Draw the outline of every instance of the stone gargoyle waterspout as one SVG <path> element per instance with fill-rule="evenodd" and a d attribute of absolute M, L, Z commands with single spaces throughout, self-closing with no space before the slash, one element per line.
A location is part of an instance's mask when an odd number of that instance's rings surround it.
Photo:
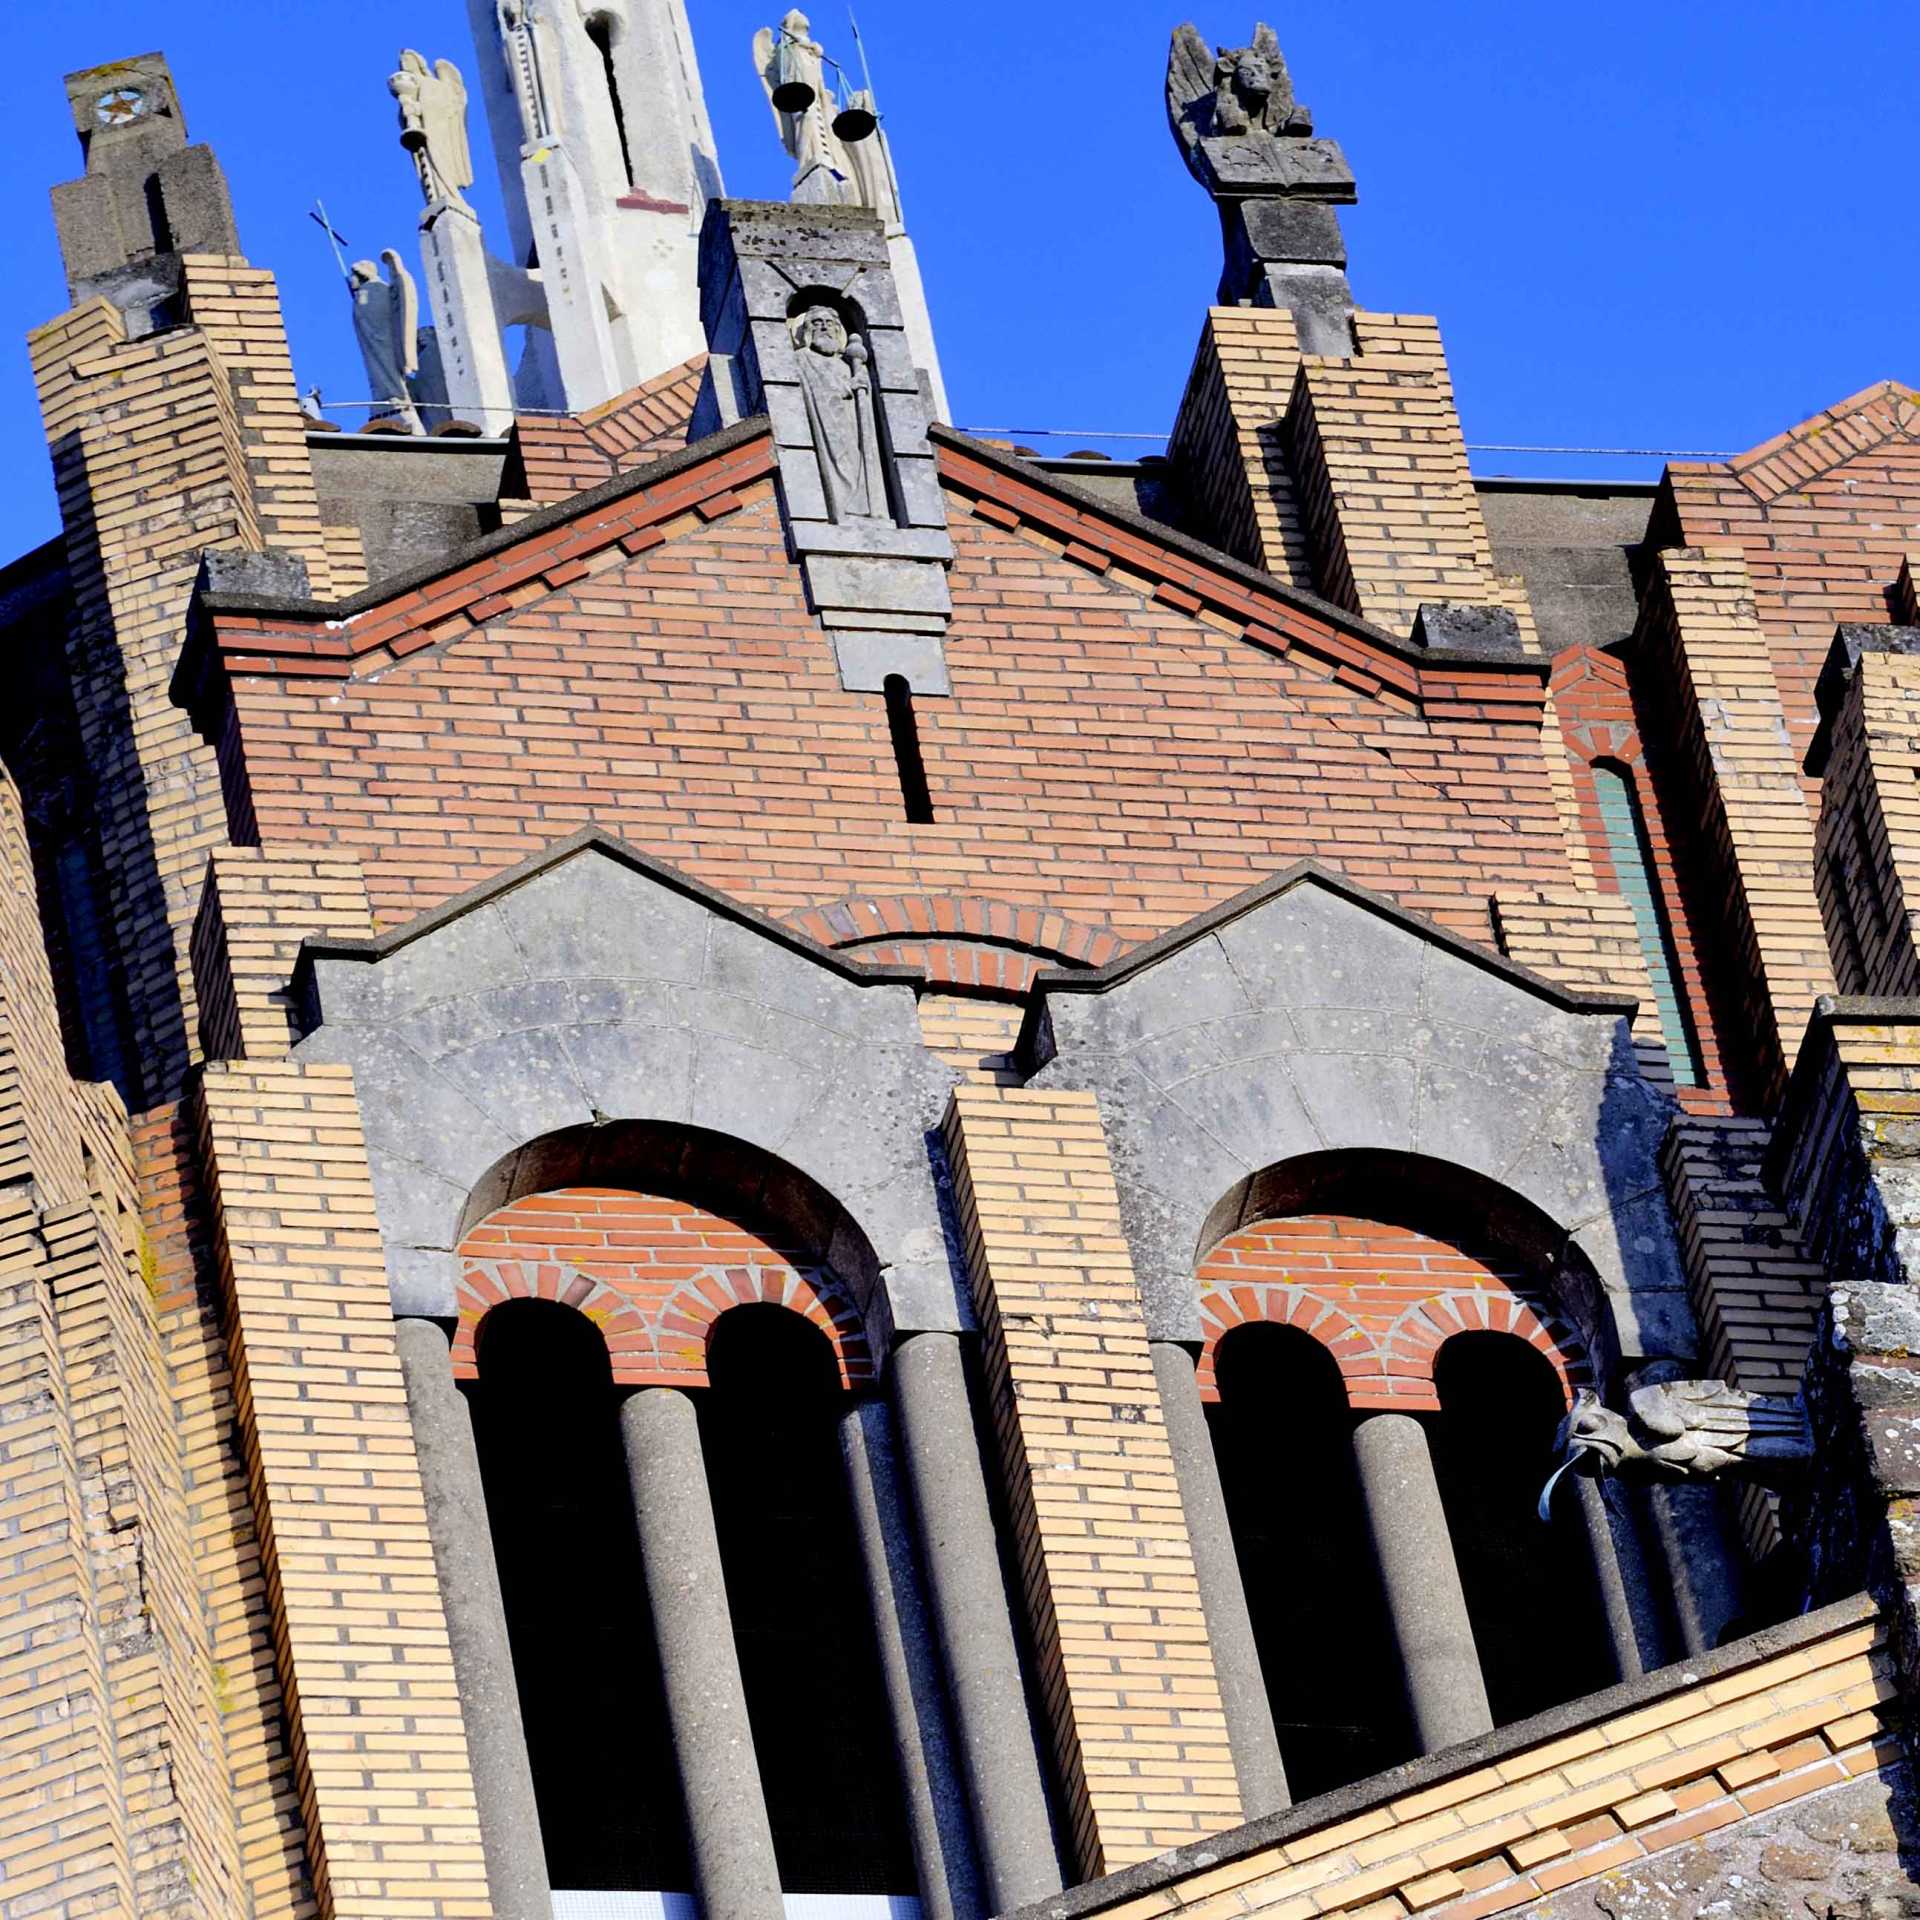
<path fill-rule="evenodd" d="M 1569 1471 L 1667 1482 L 1706 1481 L 1727 1475 L 1771 1486 L 1790 1480 L 1812 1457 L 1811 1431 L 1805 1404 L 1797 1397 L 1746 1393 L 1717 1380 L 1685 1379 L 1634 1389 L 1623 1413 L 1607 1407 L 1591 1389 L 1580 1389 L 1556 1436 L 1555 1450 L 1561 1461 L 1542 1492 L 1539 1510 L 1544 1521 L 1555 1485 Z"/>

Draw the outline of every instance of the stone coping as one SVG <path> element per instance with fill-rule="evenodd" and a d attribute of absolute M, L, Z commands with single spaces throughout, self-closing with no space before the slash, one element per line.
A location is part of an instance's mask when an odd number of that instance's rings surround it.
<path fill-rule="evenodd" d="M 1104 519 L 1139 539 L 1174 552 L 1239 584 L 1301 611 L 1337 630 L 1430 674 L 1436 665 L 1433 653 L 1329 601 L 1275 577 L 1197 539 L 1130 510 L 1053 471 L 936 422 L 927 435 L 934 445 L 959 451 L 995 473 L 1057 497 L 1077 511 Z M 1552 670 L 1551 656 L 1465 648 L 1446 651 L 1445 667 L 1535 675 L 1544 682 Z"/>
<path fill-rule="evenodd" d="M 311 622 L 344 622 L 482 560 L 661 483 L 771 432 L 770 421 L 762 414 L 743 421 L 688 448 L 618 474 L 599 485 L 542 508 L 422 566 L 385 578 L 347 599 L 331 603 L 299 598 L 201 593 L 198 604 L 208 614 L 227 612 L 271 615 Z M 398 436 L 359 436 L 384 449 L 397 440 L 411 451 L 440 451 L 446 443 L 498 453 L 504 442 L 443 442 Z M 347 436 L 327 436 L 329 446 Z"/>
<path fill-rule="evenodd" d="M 922 990 L 934 984 L 926 970 L 906 965 L 864 962 L 846 955 L 651 856 L 601 828 L 589 826 L 576 831 L 406 924 L 370 938 L 309 937 L 303 941 L 291 980 L 297 1004 L 308 1005 L 314 964 L 322 959 L 372 964 L 577 856 L 595 851 L 704 906 L 708 911 L 746 927 L 845 980 L 861 986 L 906 984 Z"/>
<path fill-rule="evenodd" d="M 1355 884 L 1318 861 L 1303 860 L 1096 968 L 1042 970 L 1034 981 L 1034 996 L 1015 1048 L 1016 1061 L 1027 1073 L 1039 1069 L 1045 998 L 1053 993 L 1102 994 L 1301 885 L 1313 884 L 1373 913 L 1491 974 L 1519 986 L 1564 1012 L 1631 1018 L 1640 1004 L 1633 995 L 1585 992 L 1564 987 L 1478 943 L 1448 931 L 1379 894 Z M 1920 1002 L 1910 1003 L 1920 1018 Z"/>
<path fill-rule="evenodd" d="M 1075 1920 L 1174 1886 L 1188 1876 L 1238 1860 L 1364 1814 L 1455 1778 L 1817 1643 L 1848 1627 L 1876 1620 L 1880 1609 L 1864 1592 L 1748 1636 L 1712 1652 L 1658 1670 L 1298 1804 L 1196 1844 L 1161 1855 L 1013 1911 L 1003 1920 Z"/>

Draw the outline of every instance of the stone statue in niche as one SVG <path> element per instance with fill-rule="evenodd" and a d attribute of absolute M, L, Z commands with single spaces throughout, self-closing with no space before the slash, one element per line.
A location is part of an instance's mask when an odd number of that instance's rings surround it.
<path fill-rule="evenodd" d="M 408 432 L 422 432 L 422 425 L 411 395 L 410 378 L 418 369 L 418 299 L 414 281 L 397 252 L 388 249 L 381 256 L 392 277 L 390 282 L 382 279 L 379 265 L 370 259 L 353 263 L 349 278 L 355 332 L 369 384 L 368 398 L 376 403 L 373 419 L 398 421 Z"/>
<path fill-rule="evenodd" d="M 859 332 L 851 331 L 833 306 L 822 303 L 803 309 L 790 323 L 809 428 L 817 456 L 829 517 L 836 524 L 863 521 L 891 523 L 869 350 Z"/>
<path fill-rule="evenodd" d="M 1555 1442 L 1562 1460 L 1541 1498 L 1543 1519 L 1555 1484 L 1570 1469 L 1600 1476 L 1616 1474 L 1645 1480 L 1704 1481 L 1731 1474 L 1772 1486 L 1808 1465 L 1813 1449 L 1807 1409 L 1800 1398 L 1742 1392 L 1719 1380 L 1684 1379 L 1638 1388 L 1629 1395 L 1625 1414 L 1607 1408 L 1590 1388 L 1580 1390 Z"/>
<path fill-rule="evenodd" d="M 389 88 L 399 105 L 402 145 L 413 157 L 427 202 L 442 200 L 465 206 L 464 191 L 475 178 L 466 126 L 467 91 L 457 66 L 443 58 L 430 67 L 422 54 L 408 48 L 401 53 L 399 68 L 389 79 Z"/>

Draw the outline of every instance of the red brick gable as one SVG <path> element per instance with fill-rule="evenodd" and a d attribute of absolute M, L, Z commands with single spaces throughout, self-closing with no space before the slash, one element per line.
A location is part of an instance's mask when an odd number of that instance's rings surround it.
<path fill-rule="evenodd" d="M 660 457 L 686 448 L 690 422 L 706 365 L 705 353 L 579 416 L 519 416 L 513 428 L 527 497 L 544 504 L 562 500 Z"/>
<path fill-rule="evenodd" d="M 1487 896 L 1501 886 L 1566 877 L 1566 859 L 1541 750 L 1545 663 L 1429 661 L 1256 575 L 950 446 L 944 450 L 956 553 L 947 658 L 954 696 L 918 702 L 936 824 L 907 824 L 883 701 L 846 690 L 785 548 L 765 434 L 743 429 L 571 512 L 537 517 L 462 567 L 383 599 L 329 611 L 210 603 L 192 684 L 203 725 L 220 732 L 231 811 L 268 845 L 332 843 L 361 851 L 380 924 L 396 926 L 589 822 L 764 910 L 793 916 L 856 896 L 928 895 L 995 903 L 982 924 L 1046 914 L 1126 943 L 1151 937 L 1309 854 L 1478 940 L 1488 937 Z"/>
<path fill-rule="evenodd" d="M 1796 760 L 1803 761 L 1818 724 L 1813 689 L 1838 623 L 1883 623 L 1892 617 L 1889 600 L 1908 552 L 1920 546 L 1920 395 L 1896 382 L 1881 382 L 1725 464 L 1679 464 L 1669 467 L 1654 518 L 1656 544 L 1739 548 L 1746 555 L 1759 619 L 1766 632 Z M 1818 781 L 1804 783 L 1810 805 L 1818 806 Z"/>

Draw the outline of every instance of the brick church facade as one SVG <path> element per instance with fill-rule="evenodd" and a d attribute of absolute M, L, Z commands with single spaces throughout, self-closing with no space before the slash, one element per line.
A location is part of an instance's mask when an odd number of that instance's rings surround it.
<path fill-rule="evenodd" d="M 251 263 L 158 56 L 68 77 L 86 171 L 54 196 L 73 304 L 30 338 L 63 532 L 0 571 L 0 856 L 0 1916 L 512 1920 L 1258 1916 L 1873 1919 L 1920 1912 L 1909 1734 L 1920 1691 L 1920 394 L 1888 380 L 1733 461 L 1671 465 L 1656 488 L 1475 480 L 1435 320 L 1354 307 L 1332 208 L 1352 187 L 1263 38 L 1173 107 L 1228 253 L 1164 460 L 1049 459 L 948 427 L 897 204 L 820 186 L 824 139 L 782 93 L 802 184 L 777 206 L 646 179 L 629 96 L 611 231 L 678 263 L 681 309 L 587 339 L 546 240 L 541 379 L 629 379 L 609 398 L 500 416 L 481 372 L 462 401 L 461 187 L 422 170 L 444 384 L 349 432 L 301 402 L 271 272 Z M 674 0 L 586 20 L 613 89 Z M 560 128 L 512 158 L 561 203 L 596 176 Z"/>

